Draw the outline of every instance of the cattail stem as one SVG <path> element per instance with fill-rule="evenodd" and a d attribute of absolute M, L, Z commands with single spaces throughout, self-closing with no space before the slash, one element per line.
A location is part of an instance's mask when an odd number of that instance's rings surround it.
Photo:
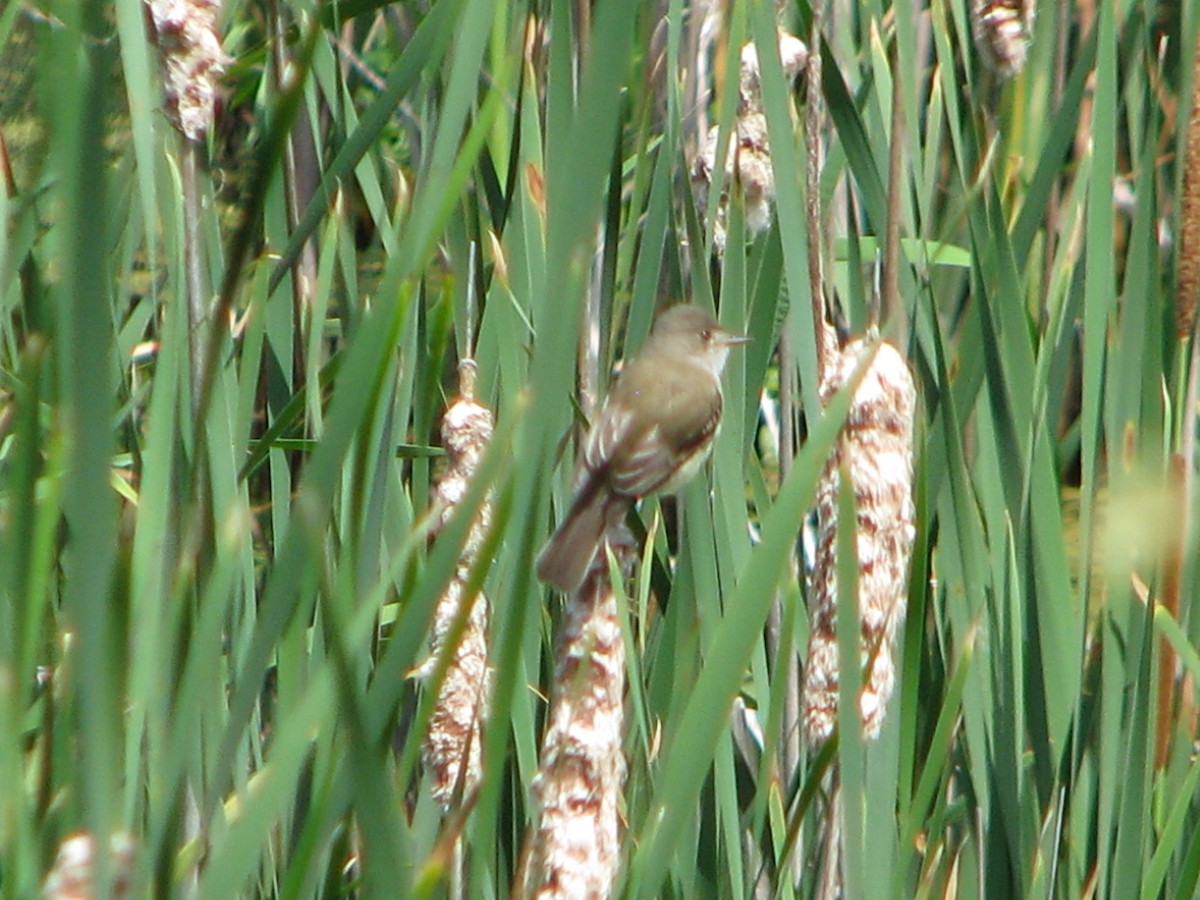
<path fill-rule="evenodd" d="M 1176 673 L 1176 655 L 1168 639 L 1160 634 L 1159 643 L 1156 728 L 1155 739 L 1155 765 L 1160 770 L 1166 767 L 1169 755 L 1171 734 L 1178 720 L 1174 717 Z M 1164 554 L 1160 602 L 1169 614 L 1178 621 L 1180 611 L 1181 587 L 1186 531 L 1183 527 L 1175 530 Z M 1168 469 L 1168 494 L 1175 508 L 1171 520 L 1184 524 L 1187 520 L 1187 498 L 1184 492 L 1185 477 L 1183 456 L 1172 454 Z"/>
<path fill-rule="evenodd" d="M 200 423 L 205 362 L 212 328 L 212 302 L 204 274 L 204 260 L 201 242 L 199 173 L 202 167 L 203 142 L 213 123 L 218 80 L 224 69 L 225 59 L 221 49 L 218 27 L 220 0 L 146 0 L 147 17 L 152 37 L 158 47 L 163 81 L 164 105 L 169 119 L 181 138 L 180 171 L 183 202 L 185 279 L 188 311 L 192 420 Z"/>
<path fill-rule="evenodd" d="M 321 179 L 312 129 L 306 110 L 301 110 L 285 143 L 282 168 L 286 219 L 289 233 L 293 232 L 308 202 L 315 193 Z M 305 319 L 312 308 L 317 280 L 317 243 L 310 237 L 303 245 L 291 269 L 294 313 L 293 324 L 294 341 L 292 370 L 298 380 L 303 379 L 306 371 L 305 357 L 307 349 L 303 337 Z M 282 91 L 284 74 L 290 64 L 286 34 L 288 23 L 278 1 L 269 3 L 274 34 L 271 42 L 276 90 Z M 311 327 L 320 327 L 318 322 Z"/>
<path fill-rule="evenodd" d="M 201 385 L 211 326 L 211 301 L 205 286 L 204 267 L 200 220 L 199 177 L 201 147 L 195 142 L 184 138 L 181 142 L 180 169 L 184 232 L 184 262 L 187 297 L 190 386 L 192 421 L 200 428 Z"/>
<path fill-rule="evenodd" d="M 832 766 L 826 775 L 827 793 L 826 822 L 819 879 L 815 896 L 821 900 L 836 900 L 842 896 L 843 882 L 841 863 L 842 859 L 841 846 L 842 841 L 843 805 L 838 766 Z"/>
<path fill-rule="evenodd" d="M 904 347 L 907 342 L 907 318 L 901 302 L 899 286 L 899 268 L 901 264 L 900 241 L 902 206 L 902 165 L 905 140 L 905 123 L 903 111 L 903 79 L 899 77 L 899 39 L 894 40 L 889 159 L 889 171 L 886 230 L 885 235 L 880 303 L 880 321 L 890 321 L 898 330 L 894 336 L 897 346 Z"/>

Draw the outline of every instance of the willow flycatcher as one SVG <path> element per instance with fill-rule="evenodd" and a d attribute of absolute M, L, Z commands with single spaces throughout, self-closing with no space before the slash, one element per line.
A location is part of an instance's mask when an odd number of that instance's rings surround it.
<path fill-rule="evenodd" d="M 707 312 L 690 305 L 676 305 L 659 316 L 641 353 L 632 361 L 626 363 L 601 412 L 587 436 L 576 481 L 576 490 L 569 512 L 539 556 L 537 576 L 567 594 L 579 588 L 609 529 L 621 523 L 632 504 L 649 493 L 678 491 L 700 469 L 710 452 L 723 410 L 721 375 L 732 347 L 750 340 L 723 329 Z"/>

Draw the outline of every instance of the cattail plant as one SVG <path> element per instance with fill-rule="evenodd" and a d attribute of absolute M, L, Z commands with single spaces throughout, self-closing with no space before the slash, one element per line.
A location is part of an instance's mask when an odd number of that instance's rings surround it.
<path fill-rule="evenodd" d="M 1176 334 L 1181 340 L 1191 336 L 1193 332 L 1197 305 L 1200 301 L 1200 90 L 1194 90 L 1186 135 L 1182 191 L 1180 199 L 1179 245 L 1176 280 Z M 1196 54 L 1193 75 L 1193 86 L 1200 77 L 1200 54 Z"/>
<path fill-rule="evenodd" d="M 161 58 L 165 107 L 173 126 L 189 141 L 202 141 L 213 123 L 218 81 L 226 66 L 217 27 L 221 0 L 145 0 L 148 16 Z"/>
<path fill-rule="evenodd" d="M 203 142 L 214 121 L 218 81 L 226 65 L 217 28 L 221 0 L 145 0 L 151 35 L 158 48 L 163 76 L 164 105 L 169 119 L 181 138 L 181 149 L 179 161 L 185 226 L 184 258 L 186 274 L 192 413 L 199 418 L 201 411 L 212 303 L 205 286 L 205 270 L 200 242 L 201 214 L 200 188 L 198 183 Z"/>
<path fill-rule="evenodd" d="M 624 729 L 625 651 L 606 553 L 597 553 L 581 587 L 568 598 L 555 655 L 554 689 L 540 756 L 541 762 L 533 787 L 539 813 L 528 838 L 518 888 L 521 896 L 540 898 L 604 898 L 610 896 L 620 862 L 620 797 L 625 775 L 622 741 Z M 632 573 L 637 547 L 623 524 L 609 530 L 606 540 L 626 578 Z"/>
<path fill-rule="evenodd" d="M 761 73 L 757 50 L 751 42 L 741 49 L 739 71 L 739 99 L 733 134 L 729 138 L 724 160 L 724 180 L 713 228 L 713 245 L 719 255 L 725 250 L 729 185 L 736 181 L 743 194 L 747 232 L 754 236 L 769 229 L 772 220 L 775 191 L 766 119 L 762 112 Z M 705 218 L 718 157 L 719 126 L 712 126 L 692 164 L 690 178 L 699 217 Z M 809 50 L 802 40 L 783 32 L 779 39 L 779 50 L 785 76 L 789 81 L 805 68 Z"/>
<path fill-rule="evenodd" d="M 486 497 L 471 527 L 453 577 L 434 608 L 431 658 L 416 674 L 429 678 L 446 654 L 450 653 L 423 746 L 423 758 L 431 777 L 433 798 L 448 809 L 456 797 L 472 791 L 480 780 L 482 768 L 482 726 L 491 684 L 487 660 L 488 602 L 483 594 L 470 595 L 467 585 L 469 573 L 478 558 L 491 521 L 491 499 Z M 435 488 L 435 513 L 439 527 L 447 521 L 469 489 L 470 482 L 491 439 L 494 423 L 492 411 L 474 399 L 476 371 L 473 359 L 459 363 L 459 396 L 443 416 L 442 437 L 448 460 L 447 469 Z"/>
<path fill-rule="evenodd" d="M 1192 493 L 1194 482 L 1196 447 L 1196 430 L 1193 412 L 1200 394 L 1200 348 L 1195 335 L 1196 308 L 1200 300 L 1200 81 L 1200 52 L 1194 55 L 1191 106 L 1185 141 L 1176 279 L 1176 338 L 1185 345 L 1191 339 L 1188 383 L 1180 453 L 1172 455 L 1168 476 L 1177 505 L 1176 527 L 1166 553 L 1160 602 L 1177 621 L 1181 614 L 1185 550 L 1192 537 Z M 1171 732 L 1175 721 L 1176 694 L 1180 699 L 1179 717 L 1195 732 L 1196 707 L 1193 676 L 1185 672 L 1177 692 L 1176 654 L 1169 641 L 1160 636 L 1158 662 L 1156 764 L 1161 770 L 1168 764 Z"/>
<path fill-rule="evenodd" d="M 96 882 L 97 868 L 97 843 L 92 834 L 80 832 L 67 837 L 60 846 L 53 866 L 42 885 L 42 900 L 90 900 L 101 895 Z M 129 896 L 136 848 L 133 837 L 125 832 L 114 832 L 110 839 L 107 863 L 107 880 L 110 890 L 103 895 L 122 899 Z"/>
<path fill-rule="evenodd" d="M 915 388 L 907 363 L 893 345 L 881 342 L 853 396 L 851 407 L 837 446 L 827 461 L 818 488 L 818 543 L 810 587 L 811 634 L 804 683 L 803 727 L 808 743 L 816 748 L 828 739 L 837 720 L 840 672 L 837 626 L 839 599 L 837 546 L 839 529 L 838 504 L 842 470 L 850 472 L 857 519 L 853 526 L 858 569 L 857 599 L 861 629 L 860 657 L 856 664 L 867 667 L 859 702 L 864 737 L 870 741 L 878 736 L 894 686 L 893 645 L 896 631 L 904 616 L 915 513 L 912 497 L 912 465 Z M 828 400 L 851 380 L 869 345 L 858 339 L 839 351 L 832 327 L 824 326 L 824 356 L 828 361 L 821 386 L 822 401 Z"/>
<path fill-rule="evenodd" d="M 818 484 L 818 531 L 816 557 L 809 584 L 810 639 L 804 674 L 802 724 L 806 742 L 815 749 L 828 741 L 838 720 L 841 665 L 837 623 L 840 599 L 838 545 L 840 528 L 852 527 L 858 571 L 856 585 L 860 629 L 858 658 L 852 663 L 866 669 L 858 700 L 863 737 L 871 741 L 878 737 L 896 681 L 893 648 L 896 631 L 904 616 L 915 513 L 912 497 L 912 465 L 915 388 L 906 361 L 891 344 L 880 343 L 853 395 L 847 418 Z M 843 813 L 839 772 L 837 765 L 827 774 L 828 808 L 818 897 L 837 897 L 842 895 L 841 840 Z M 820 397 L 824 405 L 852 380 L 870 346 L 858 339 L 840 350 L 833 327 L 822 324 Z M 852 526 L 839 521 L 839 494 L 843 488 L 853 491 L 856 520 Z M 850 485 L 842 484 L 843 473 L 849 474 Z"/>
<path fill-rule="evenodd" d="M 975 45 L 986 66 L 1004 80 L 1014 77 L 1024 68 L 1035 19 L 1036 7 L 1035 0 L 974 0 L 971 6 L 971 21 Z"/>

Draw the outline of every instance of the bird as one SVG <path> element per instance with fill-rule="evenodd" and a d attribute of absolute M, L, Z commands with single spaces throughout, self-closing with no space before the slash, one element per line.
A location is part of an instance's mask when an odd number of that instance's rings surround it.
<path fill-rule="evenodd" d="M 567 514 L 538 557 L 537 577 L 567 595 L 578 590 L 609 530 L 622 522 L 632 504 L 651 493 L 675 493 L 698 472 L 710 453 L 723 412 L 721 376 L 732 348 L 750 339 L 721 327 L 709 313 L 691 304 L 677 304 L 660 313 L 640 354 L 625 364 L 586 439 L 577 472 L 575 493 Z"/>

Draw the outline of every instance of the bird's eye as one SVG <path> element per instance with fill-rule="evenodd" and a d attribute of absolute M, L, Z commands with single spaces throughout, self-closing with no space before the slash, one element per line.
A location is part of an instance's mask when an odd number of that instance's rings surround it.
<path fill-rule="evenodd" d="M 707 343 L 711 341 L 712 337 L 712 333 L 709 329 L 704 329 L 701 333 L 701 337 L 703 342 Z"/>

